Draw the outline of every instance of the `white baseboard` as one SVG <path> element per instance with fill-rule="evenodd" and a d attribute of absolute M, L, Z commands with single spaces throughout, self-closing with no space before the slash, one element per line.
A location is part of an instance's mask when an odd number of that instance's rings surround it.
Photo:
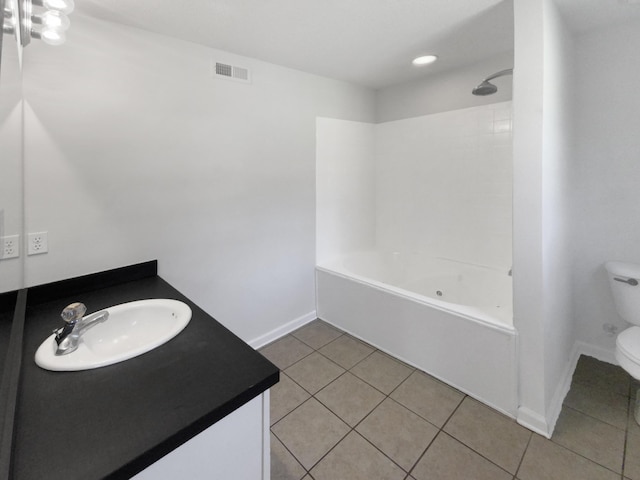
<path fill-rule="evenodd" d="M 582 354 L 596 358 L 598 360 L 615 365 L 619 365 L 615 357 L 615 351 L 597 346 L 591 345 L 581 341 L 577 341 L 574 349 L 577 348 L 577 356 L 576 360 Z"/>
<path fill-rule="evenodd" d="M 582 349 L 584 344 L 580 342 L 575 342 L 572 349 L 569 359 L 562 376 L 561 380 L 558 385 L 550 403 L 547 416 L 547 423 L 549 433 L 546 438 L 550 438 L 554 430 L 562 409 L 563 403 L 571 387 L 572 378 L 576 368 L 579 357 L 583 353 Z"/>
<path fill-rule="evenodd" d="M 617 365 L 614 352 L 603 348 L 585 343 L 580 341 L 576 341 L 573 346 L 569 359 L 562 377 L 555 391 L 547 411 L 546 418 L 524 407 L 520 407 L 518 411 L 518 423 L 548 438 L 551 438 L 557 421 L 561 412 L 564 400 L 570 389 L 572 378 L 574 373 L 580 356 L 585 355 L 593 357 L 601 361 Z"/>
<path fill-rule="evenodd" d="M 291 332 L 316 319 L 317 318 L 316 311 L 314 310 L 277 328 L 258 337 L 248 342 L 249 345 L 256 350 L 286 335 Z"/>
<path fill-rule="evenodd" d="M 546 438 L 550 438 L 552 432 L 549 431 L 549 426 L 545 417 L 525 407 L 518 407 L 517 423 L 528 429 L 546 437 Z"/>

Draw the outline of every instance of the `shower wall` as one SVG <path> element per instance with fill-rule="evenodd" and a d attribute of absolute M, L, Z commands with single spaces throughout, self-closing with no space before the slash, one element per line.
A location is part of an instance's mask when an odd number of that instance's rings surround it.
<path fill-rule="evenodd" d="M 375 171 L 374 167 L 375 149 L 375 124 L 369 123 L 323 118 L 316 118 L 316 263 L 322 263 L 346 252 L 372 249 L 375 245 Z"/>
<path fill-rule="evenodd" d="M 317 119 L 317 262 L 321 263 L 350 251 L 375 249 L 387 251 L 422 251 L 432 255 L 507 270 L 511 267 L 511 194 L 512 190 L 511 101 L 372 125 L 331 119 Z"/>
<path fill-rule="evenodd" d="M 491 105 L 469 108 L 379 124 L 376 128 L 376 238 L 378 248 L 387 251 L 426 251 L 436 256 L 509 270 L 511 264 L 512 192 L 511 101 Z"/>

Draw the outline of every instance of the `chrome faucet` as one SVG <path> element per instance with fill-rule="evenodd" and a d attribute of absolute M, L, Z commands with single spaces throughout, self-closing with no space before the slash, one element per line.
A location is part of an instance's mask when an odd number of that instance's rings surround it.
<path fill-rule="evenodd" d="M 109 313 L 106 309 L 92 314 L 85 317 L 86 307 L 84 304 L 76 302 L 69 305 L 62 311 L 61 315 L 62 319 L 66 322 L 64 326 L 54 330 L 57 347 L 55 355 L 63 355 L 68 354 L 74 351 L 78 348 L 79 339 L 84 332 L 93 326 L 108 319 Z"/>

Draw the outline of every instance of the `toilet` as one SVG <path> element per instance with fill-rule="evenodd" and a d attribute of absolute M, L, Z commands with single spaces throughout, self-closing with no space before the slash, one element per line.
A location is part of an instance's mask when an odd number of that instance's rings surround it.
<path fill-rule="evenodd" d="M 612 261 L 605 264 L 608 274 L 610 286 L 618 314 L 631 325 L 617 336 L 616 341 L 615 357 L 621 367 L 636 379 L 640 381 L 640 264 Z M 637 395 L 634 415 L 636 420 L 640 425 L 640 399 Z"/>

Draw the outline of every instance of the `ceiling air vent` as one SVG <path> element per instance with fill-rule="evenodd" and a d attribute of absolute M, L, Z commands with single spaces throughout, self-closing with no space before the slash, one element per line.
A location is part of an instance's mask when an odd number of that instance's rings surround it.
<path fill-rule="evenodd" d="M 250 71 L 246 68 L 223 63 L 215 62 L 214 71 L 214 76 L 217 78 L 222 78 L 241 82 L 246 83 L 250 83 L 251 80 L 250 75 Z"/>

